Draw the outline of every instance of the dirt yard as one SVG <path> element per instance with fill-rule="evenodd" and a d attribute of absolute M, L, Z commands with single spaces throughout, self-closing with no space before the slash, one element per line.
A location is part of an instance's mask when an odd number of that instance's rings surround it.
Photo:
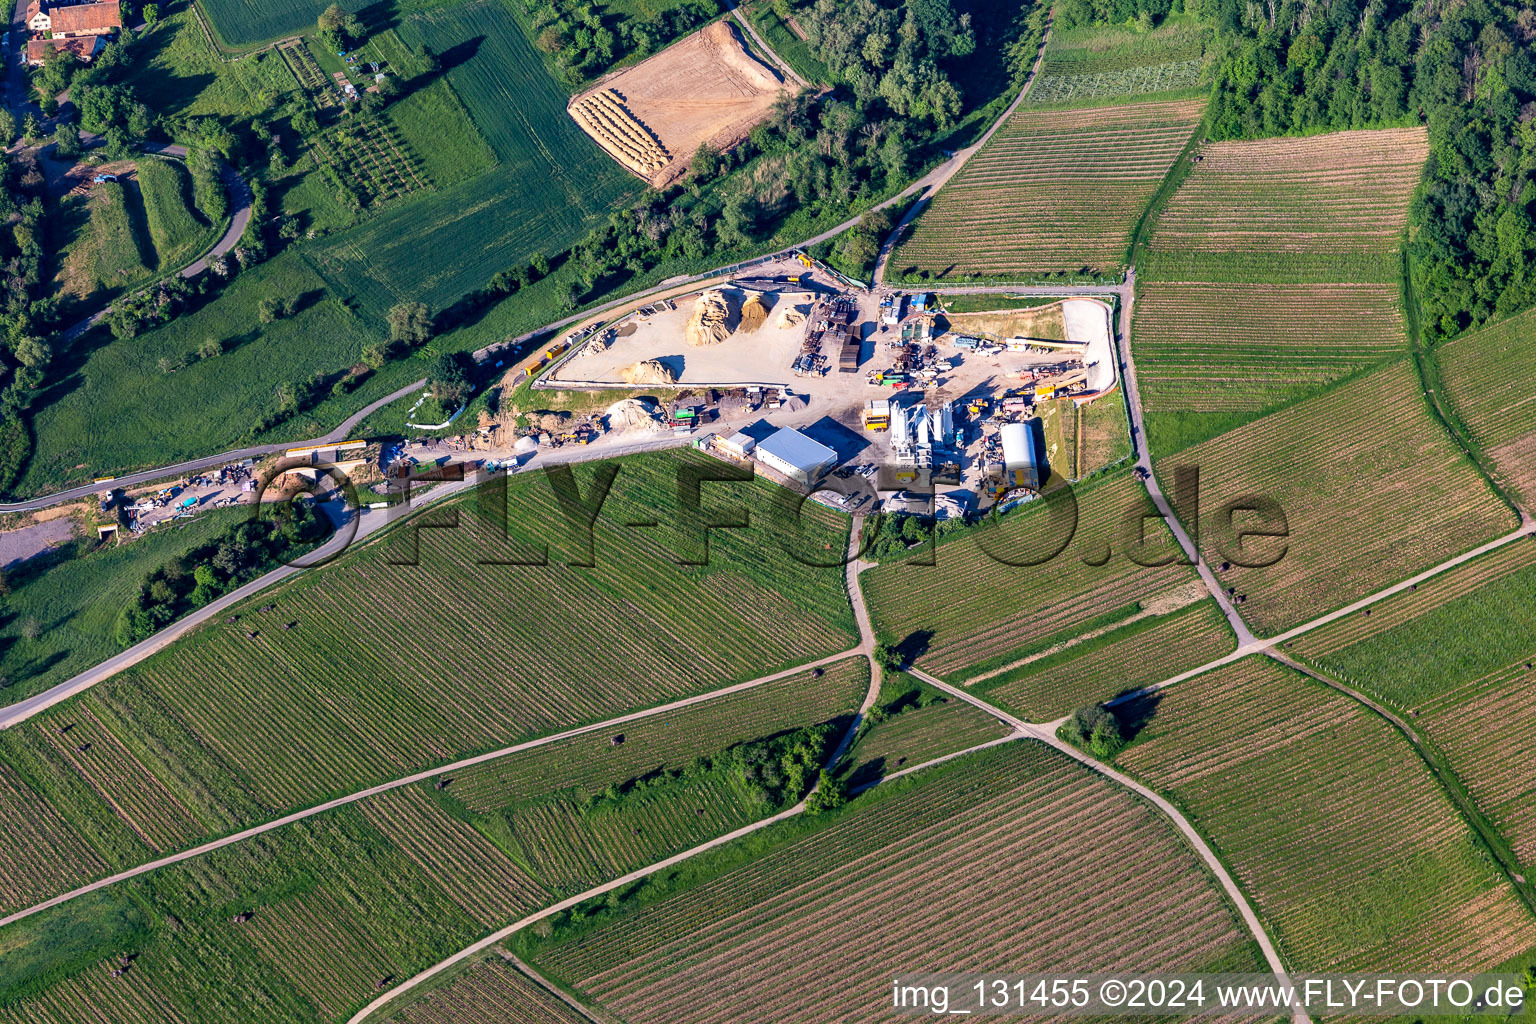
<path fill-rule="evenodd" d="M 734 146 L 765 118 L 779 94 L 786 88 L 780 74 L 748 53 L 733 23 L 719 20 L 635 66 L 599 81 L 594 87 L 574 98 L 567 110 L 580 127 L 620 164 L 655 187 L 662 187 L 683 175 L 700 144 L 721 150 Z"/>
<path fill-rule="evenodd" d="M 1020 337 L 1048 340 L 1067 340 L 1069 336 L 1066 330 L 1062 302 L 1034 308 L 985 312 L 945 314 L 951 330 L 959 334 L 973 333 L 987 335 L 1001 339 Z"/>

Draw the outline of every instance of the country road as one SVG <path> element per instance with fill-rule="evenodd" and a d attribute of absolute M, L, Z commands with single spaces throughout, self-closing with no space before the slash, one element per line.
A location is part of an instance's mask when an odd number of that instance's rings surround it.
<path fill-rule="evenodd" d="M 1128 267 L 1124 283 L 1117 287 L 1120 297 L 1120 314 L 1116 340 L 1123 387 L 1130 420 L 1130 434 L 1137 470 L 1156 509 L 1175 537 L 1185 557 L 1192 563 L 1233 630 L 1240 647 L 1253 642 L 1255 638 L 1205 561 L 1164 495 L 1154 471 L 1146 431 L 1134 356 L 1130 342 L 1135 294 L 1135 268 Z"/>
<path fill-rule="evenodd" d="M 231 252 L 238 244 L 250 220 L 253 197 L 249 186 L 227 162 L 219 160 L 219 171 L 221 179 L 232 206 L 229 216 L 230 223 L 225 231 L 212 247 L 195 261 L 177 272 L 180 277 L 190 279 L 206 271 L 212 258 Z M 108 310 L 104 308 L 62 330 L 59 336 L 63 342 L 72 342 L 106 318 Z M 141 147 L 145 153 L 185 159 L 188 153 L 187 148 L 178 144 L 144 142 Z M 89 146 L 99 141 L 94 135 L 81 132 L 82 144 Z"/>
<path fill-rule="evenodd" d="M 803 90 L 811 86 L 761 37 L 754 27 L 740 11 L 735 0 L 725 0 L 726 6 L 741 28 L 762 51 L 767 54 L 787 80 L 793 82 Z"/>
<path fill-rule="evenodd" d="M 348 417 L 334 429 L 319 437 L 249 446 L 148 469 L 128 472 L 114 477 L 15 502 L 0 503 L 0 513 L 36 511 L 119 487 L 131 487 L 189 474 L 245 458 L 258 458 L 291 448 L 316 446 L 344 441 L 356 427 L 376 411 L 425 387 L 426 379 L 418 379 L 378 399 Z M 476 351 L 473 356 L 481 362 L 510 351 L 535 338 L 597 320 L 617 310 L 639 307 L 660 296 L 676 293 L 680 288 L 718 278 L 730 268 L 718 268 L 704 273 L 669 279 L 651 288 L 616 298 L 567 316 L 503 342 Z M 1019 98 L 992 124 L 976 145 L 951 157 L 895 195 L 875 205 L 872 210 L 886 209 L 921 191 L 946 183 L 968 156 L 1005 122 L 1023 95 L 1022 89 Z M 730 266 L 747 267 L 766 262 L 818 245 L 858 225 L 861 214 L 790 246 Z M 1014 291 L 1018 289 L 1002 287 L 991 290 Z M 1068 290 L 1073 293 L 1085 293 L 1084 289 Z M 217 245 L 210 256 L 222 250 Z M 22 16 L 18 5 L 16 17 Z"/>
<path fill-rule="evenodd" d="M 908 668 L 908 672 L 924 682 L 955 698 L 987 711 L 1013 726 L 1018 732 L 1044 743 L 1116 783 L 1129 789 L 1154 806 L 1173 822 L 1188 844 L 1197 851 L 1209 870 L 1217 878 L 1263 953 L 1270 969 L 1281 983 L 1290 984 L 1284 966 L 1264 927 L 1222 862 L 1204 839 L 1174 806 L 1150 789 L 1060 739 L 1056 733 L 1061 722 L 1037 724 L 1025 722 L 983 700 L 971 691 L 952 685 L 916 668 Z M 1298 1005 L 1291 1011 L 1294 1024 L 1311 1024 L 1304 1009 Z"/>
<path fill-rule="evenodd" d="M 335 536 L 302 559 L 302 564 L 282 566 L 265 574 L 171 624 L 145 640 L 36 695 L 0 709 L 0 730 L 8 729 L 146 659 L 188 633 L 236 605 L 314 565 L 321 564 L 352 545 L 360 543 L 400 518 L 404 511 L 356 510 L 344 516 Z M 551 465 L 576 463 L 666 449 L 687 443 L 688 439 L 668 435 L 648 441 L 599 449 L 568 449 L 540 454 L 519 468 L 519 473 Z M 412 510 L 472 488 L 474 480 L 467 476 L 462 482 L 442 482 L 411 503 Z M 356 523 L 355 532 L 346 528 Z"/>

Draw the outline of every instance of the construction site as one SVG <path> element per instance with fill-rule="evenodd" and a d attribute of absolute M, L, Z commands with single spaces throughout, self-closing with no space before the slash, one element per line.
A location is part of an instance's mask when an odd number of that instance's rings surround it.
<path fill-rule="evenodd" d="M 568 339 L 535 388 L 608 392 L 648 402 L 647 429 L 697 435 L 704 447 L 734 460 L 756 459 L 769 474 L 806 489 L 830 473 L 861 480 L 900 509 L 917 492 L 953 493 L 932 514 L 968 514 L 1001 502 L 1027 500 L 1052 478 L 1080 476 L 1079 463 L 1070 457 L 1073 409 L 1118 391 L 1111 305 L 1093 297 L 1044 300 L 1037 306 L 949 314 L 940 295 L 865 288 L 798 254 L 751 267 L 737 277 L 645 306 Z M 786 450 L 818 452 L 804 465 L 761 459 L 752 453 L 768 435 L 785 427 L 800 428 L 812 444 L 792 444 Z"/>

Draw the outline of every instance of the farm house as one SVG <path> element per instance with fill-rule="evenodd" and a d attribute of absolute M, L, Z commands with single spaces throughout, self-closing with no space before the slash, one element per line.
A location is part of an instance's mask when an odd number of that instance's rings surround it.
<path fill-rule="evenodd" d="M 809 486 L 837 461 L 837 456 L 834 450 L 791 427 L 786 427 L 779 430 L 757 445 L 757 456 L 764 464 L 791 479 Z"/>

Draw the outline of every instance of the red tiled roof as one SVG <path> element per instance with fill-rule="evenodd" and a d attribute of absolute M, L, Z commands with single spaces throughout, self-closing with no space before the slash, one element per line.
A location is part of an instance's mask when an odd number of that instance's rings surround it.
<path fill-rule="evenodd" d="M 81 4 L 67 7 L 56 7 L 49 11 L 51 31 L 56 34 L 71 33 L 85 33 L 106 34 L 122 27 L 120 0 L 107 0 L 107 2 Z"/>
<path fill-rule="evenodd" d="M 30 0 L 26 9 L 25 19 L 28 24 L 41 12 L 41 7 L 40 0 Z"/>
<path fill-rule="evenodd" d="M 44 62 L 50 49 L 70 52 L 83 62 L 89 62 L 94 56 L 101 41 L 99 36 L 90 35 L 59 39 L 35 39 L 29 40 L 26 53 L 28 63 L 40 65 Z"/>

